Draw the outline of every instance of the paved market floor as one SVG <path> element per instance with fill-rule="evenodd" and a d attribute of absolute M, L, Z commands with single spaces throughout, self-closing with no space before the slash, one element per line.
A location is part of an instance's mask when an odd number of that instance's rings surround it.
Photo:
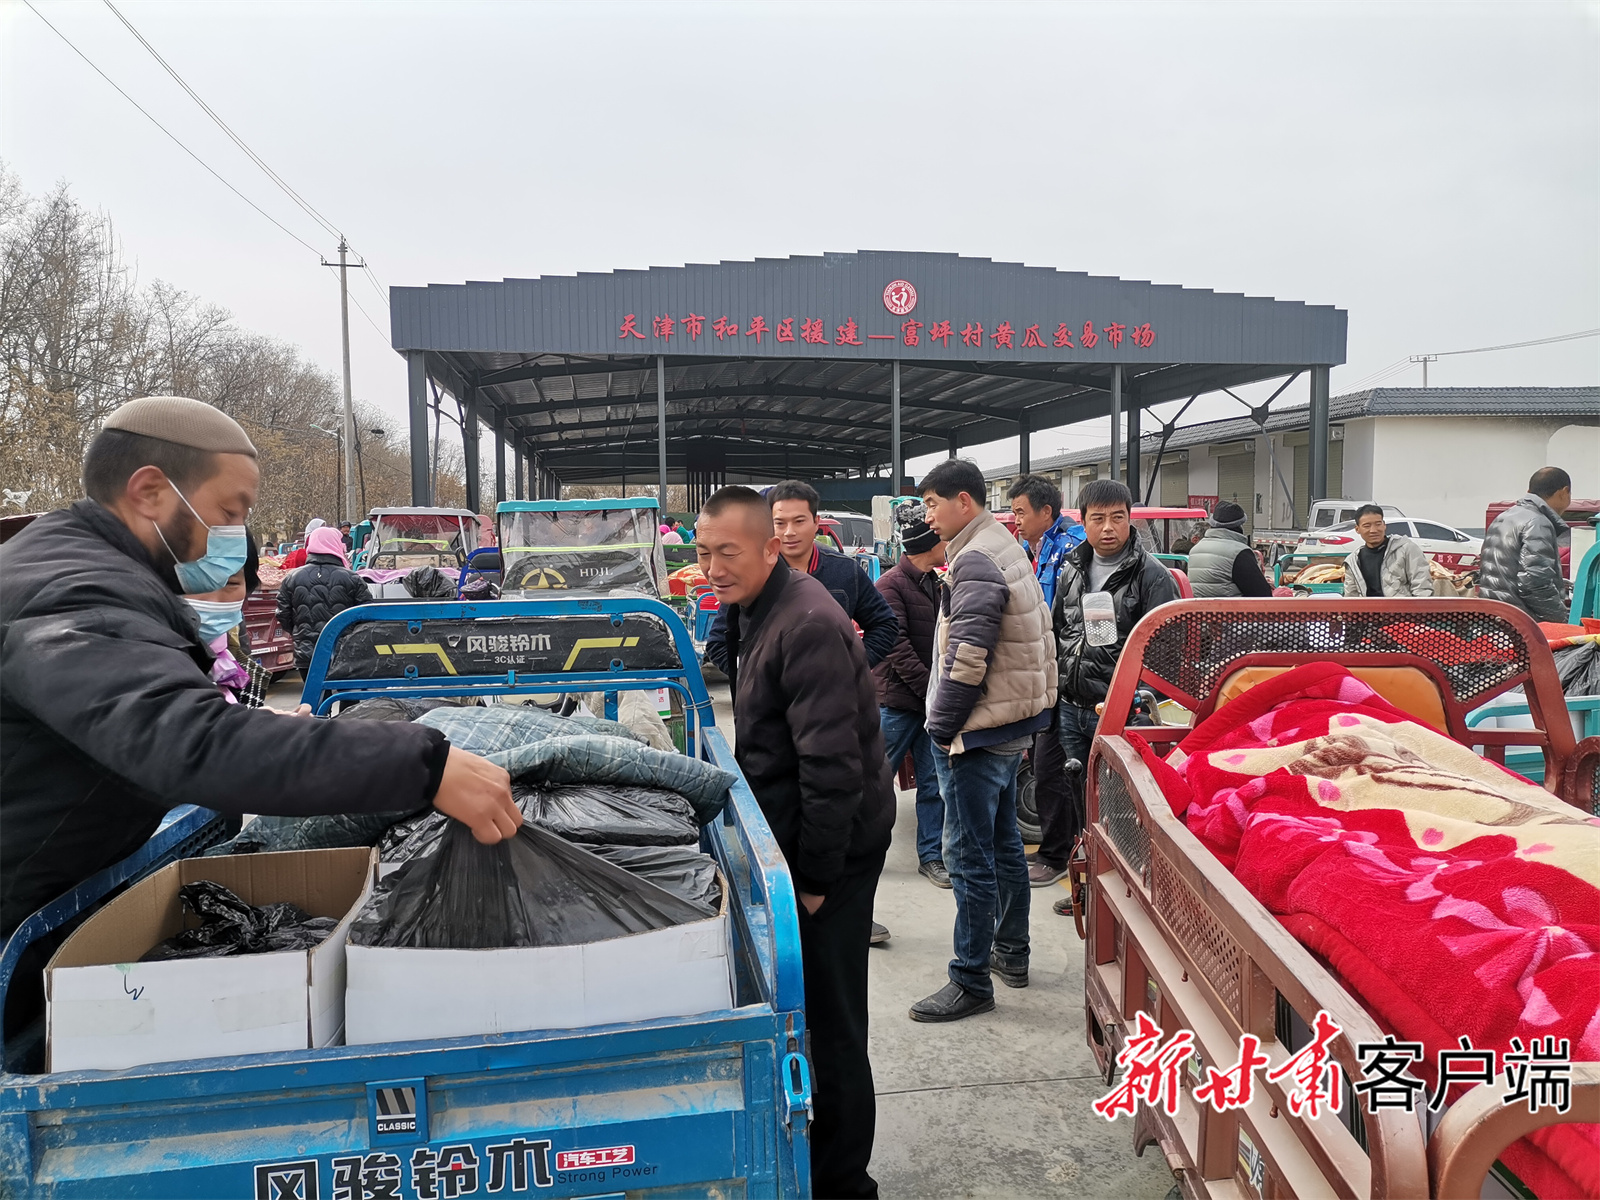
<path fill-rule="evenodd" d="M 1135 1158 L 1128 1121 L 1108 1124 L 1090 1111 L 1090 1102 L 1105 1091 L 1085 1043 L 1082 1001 L 1082 948 L 1071 921 L 1050 911 L 1059 888 L 1034 890 L 1031 980 L 1028 989 L 997 988 L 997 1011 L 948 1025 L 917 1025 L 906 1014 L 911 1003 L 943 985 L 951 949 L 953 893 L 935 888 L 916 873 L 914 795 L 900 793 L 895 835 L 878 892 L 876 916 L 893 934 L 887 946 L 872 950 L 870 985 L 871 1050 L 879 1099 L 876 1147 L 871 1169 L 885 1198 L 1089 1196 L 1109 1200 L 1163 1200 L 1174 1182 L 1157 1148 Z M 718 724 L 731 735 L 733 725 L 726 681 L 710 683 Z M 297 675 L 274 686 L 268 703 L 291 709 L 299 697 Z"/>

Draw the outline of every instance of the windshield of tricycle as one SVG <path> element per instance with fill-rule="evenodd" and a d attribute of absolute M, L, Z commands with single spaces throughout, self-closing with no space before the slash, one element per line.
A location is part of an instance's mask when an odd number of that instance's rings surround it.
<path fill-rule="evenodd" d="M 467 554 L 476 548 L 476 523 L 455 515 L 380 513 L 375 516 L 372 533 L 367 542 L 366 567 L 383 570 L 395 569 L 404 570 L 427 566 L 454 571 L 464 564 Z"/>
<path fill-rule="evenodd" d="M 503 592 L 544 590 L 633 591 L 652 596 L 662 595 L 666 573 L 655 509 L 629 508 L 538 510 L 500 509 L 498 532 L 504 566 Z"/>

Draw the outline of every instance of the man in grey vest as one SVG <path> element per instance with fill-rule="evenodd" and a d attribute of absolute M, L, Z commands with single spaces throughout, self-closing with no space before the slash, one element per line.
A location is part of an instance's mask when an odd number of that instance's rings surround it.
<path fill-rule="evenodd" d="M 1216 505 L 1207 523 L 1206 533 L 1189 549 L 1187 572 L 1195 598 L 1270 597 L 1273 592 L 1243 531 L 1247 515 L 1242 507 L 1233 502 L 1223 501 Z"/>

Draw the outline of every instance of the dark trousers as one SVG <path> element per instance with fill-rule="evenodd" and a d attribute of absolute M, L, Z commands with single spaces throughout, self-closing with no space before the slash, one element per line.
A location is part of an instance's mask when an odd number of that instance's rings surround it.
<path fill-rule="evenodd" d="M 1062 763 L 1069 759 L 1076 759 L 1084 765 L 1084 771 L 1068 784 L 1068 846 L 1085 829 L 1086 815 L 1084 791 L 1089 754 L 1100 718 L 1092 709 L 1082 708 L 1062 699 L 1058 704 L 1055 727 L 1062 755 Z M 1061 865 L 1066 865 L 1066 854 L 1062 855 Z"/>
<path fill-rule="evenodd" d="M 1065 776 L 1066 757 L 1058 735 L 1058 719 L 1053 712 L 1051 727 L 1036 733 L 1031 758 L 1035 788 L 1035 802 L 1041 828 L 1041 839 L 1037 855 L 1038 860 L 1059 871 L 1067 866 L 1073 843 L 1082 826 L 1081 801 L 1077 807 L 1077 821 L 1075 827 L 1072 794 L 1075 790 Z"/>
<path fill-rule="evenodd" d="M 813 1194 L 821 1200 L 878 1196 L 877 1184 L 867 1172 L 874 1141 L 876 1108 L 874 1082 L 868 1052 L 868 959 L 874 898 L 883 863 L 881 857 L 870 869 L 846 875 L 829 886 L 823 905 L 813 917 L 799 904 L 799 915 L 814 1105 L 811 1144 Z"/>
<path fill-rule="evenodd" d="M 953 957 L 948 968 L 949 978 L 971 994 L 987 998 L 994 994 L 989 968 L 991 950 L 1012 969 L 1025 970 L 1029 960 L 1030 888 L 1024 850 L 1016 822 L 1016 774 L 1022 754 L 1001 754 L 977 748 L 952 756 L 936 745 L 934 751 L 941 792 L 945 798 L 944 861 L 951 878 L 956 904 Z"/>

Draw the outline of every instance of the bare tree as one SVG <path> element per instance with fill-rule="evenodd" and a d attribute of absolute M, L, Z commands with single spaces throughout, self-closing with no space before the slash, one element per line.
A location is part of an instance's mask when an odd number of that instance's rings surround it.
<path fill-rule="evenodd" d="M 0 167 L 0 485 L 31 494 L 29 509 L 60 507 L 79 497 L 83 450 L 115 406 L 137 395 L 177 394 L 201 399 L 232 415 L 246 429 L 259 451 L 263 485 L 253 521 L 259 532 L 292 536 L 314 515 L 331 521 L 342 509 L 340 442 L 324 431 L 342 429 L 340 392 L 334 376 L 302 358 L 296 346 L 238 328 L 227 311 L 162 282 L 141 288 L 122 258 L 110 219 L 79 206 L 63 183 L 42 198 L 27 198 L 13 174 Z M 385 425 L 377 410 L 363 404 L 357 426 L 368 507 L 403 505 L 410 499 L 409 447 L 403 435 L 372 434 Z M 461 505 L 466 492 L 460 446 L 447 441 L 440 456 L 439 504 Z"/>

